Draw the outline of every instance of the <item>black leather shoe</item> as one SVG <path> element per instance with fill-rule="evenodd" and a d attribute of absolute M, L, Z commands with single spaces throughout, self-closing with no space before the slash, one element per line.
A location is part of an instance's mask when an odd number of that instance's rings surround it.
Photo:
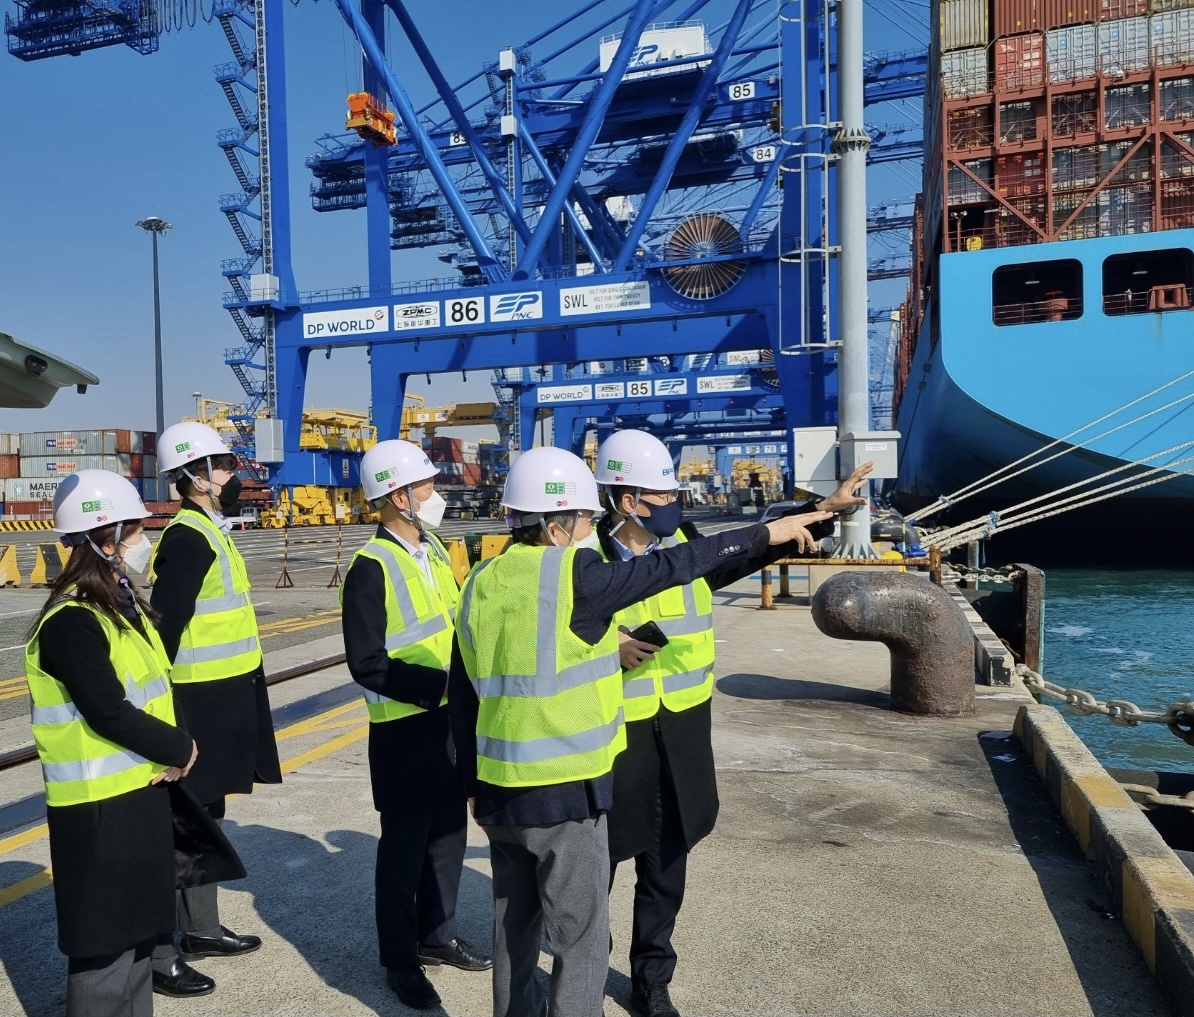
<path fill-rule="evenodd" d="M 418 949 L 418 958 L 421 965 L 436 966 L 442 964 L 453 966 L 466 971 L 482 971 L 491 969 L 493 965 L 493 958 L 477 949 L 465 940 L 459 937 L 442 946 L 434 946 L 420 945 Z"/>
<path fill-rule="evenodd" d="M 235 956 L 253 952 L 262 945 L 259 937 L 248 935 L 237 935 L 221 925 L 222 935 L 218 938 L 204 938 L 183 934 L 180 938 L 179 952 L 182 958 L 187 961 L 209 957 Z"/>
<path fill-rule="evenodd" d="M 167 996 L 186 998 L 206 995 L 213 992 L 216 984 L 213 979 L 192 968 L 180 958 L 176 956 L 169 970 L 163 973 L 156 969 L 152 970 L 152 992 Z"/>
<path fill-rule="evenodd" d="M 405 1005 L 414 1009 L 428 1009 L 440 1005 L 441 999 L 431 982 L 426 976 L 422 967 L 411 968 L 387 968 L 386 982 Z"/>
<path fill-rule="evenodd" d="M 650 985 L 634 985 L 632 993 L 632 1007 L 645 1017 L 680 1017 L 679 1012 L 671 1002 L 667 983 L 657 983 Z"/>

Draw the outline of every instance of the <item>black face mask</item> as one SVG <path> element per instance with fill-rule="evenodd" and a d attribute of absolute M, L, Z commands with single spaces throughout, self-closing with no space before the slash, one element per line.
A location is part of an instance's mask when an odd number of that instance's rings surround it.
<path fill-rule="evenodd" d="M 242 485 L 239 477 L 234 474 L 222 486 L 218 499 L 221 510 L 226 514 L 235 509 L 239 502 Z"/>
<path fill-rule="evenodd" d="M 683 514 L 683 507 L 678 500 L 665 506 L 654 505 L 640 501 L 640 506 L 649 509 L 650 515 L 646 517 L 638 517 L 637 522 L 649 533 L 656 538 L 661 539 L 672 536 L 680 526 Z"/>

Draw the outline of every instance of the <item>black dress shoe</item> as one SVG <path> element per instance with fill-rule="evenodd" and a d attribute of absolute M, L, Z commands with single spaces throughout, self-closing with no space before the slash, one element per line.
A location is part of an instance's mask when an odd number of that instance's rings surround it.
<path fill-rule="evenodd" d="M 152 988 L 154 993 L 174 997 L 196 997 L 213 993 L 216 984 L 213 979 L 192 968 L 180 958 L 176 956 L 168 972 L 161 972 L 155 968 L 152 972 Z"/>
<path fill-rule="evenodd" d="M 193 960 L 209 957 L 234 956 L 253 952 L 262 945 L 259 937 L 248 935 L 237 935 L 221 925 L 222 935 L 218 938 L 205 938 L 183 934 L 180 938 L 179 952 L 184 960 Z"/>
<path fill-rule="evenodd" d="M 440 1005 L 441 999 L 431 982 L 426 976 L 422 967 L 417 966 L 409 968 L 387 968 L 386 982 L 405 1005 L 414 1009 L 428 1009 Z"/>
<path fill-rule="evenodd" d="M 432 946 L 420 945 L 418 949 L 418 958 L 420 963 L 429 966 L 445 964 L 467 971 L 482 971 L 491 969 L 493 965 L 493 958 L 475 948 L 465 940 L 459 937 L 442 946 Z"/>
<path fill-rule="evenodd" d="M 671 1002 L 667 983 L 657 983 L 649 985 L 634 985 L 632 993 L 632 1007 L 645 1017 L 680 1017 L 679 1012 Z"/>

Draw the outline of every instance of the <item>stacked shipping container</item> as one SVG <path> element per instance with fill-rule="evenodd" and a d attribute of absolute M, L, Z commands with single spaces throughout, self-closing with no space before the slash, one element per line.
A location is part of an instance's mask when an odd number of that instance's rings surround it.
<path fill-rule="evenodd" d="M 50 518 L 53 499 L 59 484 L 70 474 L 83 469 L 105 469 L 128 478 L 143 497 L 154 498 L 157 488 L 157 464 L 154 433 L 120 429 L 0 434 L 0 490 L 3 516 L 10 518 Z"/>
<path fill-rule="evenodd" d="M 932 42 L 925 114 L 927 148 L 924 201 L 927 264 L 937 252 L 1178 228 L 1194 224 L 1194 149 L 1187 140 L 1194 131 L 1194 0 L 936 0 L 938 30 Z"/>

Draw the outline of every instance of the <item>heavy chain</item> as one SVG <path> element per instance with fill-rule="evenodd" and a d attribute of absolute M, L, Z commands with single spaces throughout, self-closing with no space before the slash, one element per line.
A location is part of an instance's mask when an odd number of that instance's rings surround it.
<path fill-rule="evenodd" d="M 951 563 L 946 566 L 943 572 L 943 582 L 951 582 L 955 583 L 965 580 L 976 580 L 999 584 L 1007 584 L 1012 583 L 1023 574 L 1022 570 L 1018 570 L 1011 566 L 1005 566 L 1001 568 L 988 567 L 976 568 L 967 565 Z"/>
<path fill-rule="evenodd" d="M 1036 672 L 1021 664 L 1017 668 L 1017 673 L 1029 691 L 1035 694 L 1059 700 L 1078 712 L 1087 715 L 1101 714 L 1120 726 L 1135 727 L 1142 723 L 1164 724 L 1176 736 L 1194 747 L 1194 700 L 1175 701 L 1163 712 L 1150 712 L 1127 700 L 1100 701 L 1090 693 L 1080 689 L 1064 687 L 1048 681 Z"/>

